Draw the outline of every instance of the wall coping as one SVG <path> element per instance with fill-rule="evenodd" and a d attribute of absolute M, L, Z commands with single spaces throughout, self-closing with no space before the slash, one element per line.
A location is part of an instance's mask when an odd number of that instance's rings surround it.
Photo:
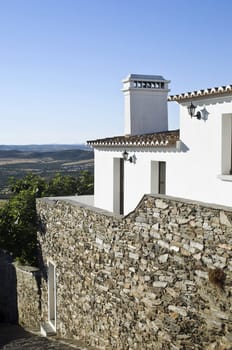
<path fill-rule="evenodd" d="M 136 212 L 136 211 L 140 206 L 144 200 L 148 198 L 161 199 L 169 201 L 173 201 L 187 204 L 194 205 L 211 209 L 224 211 L 232 213 L 232 207 L 220 205 L 212 203 L 203 202 L 189 199 L 178 197 L 159 194 L 145 194 L 135 208 L 135 209 L 130 212 L 125 216 L 114 213 L 106 210 L 77 201 L 67 197 L 61 198 L 63 197 L 44 197 L 36 200 L 47 203 L 51 205 L 54 205 L 59 202 L 65 202 L 75 206 L 89 210 L 105 216 L 112 217 L 116 219 L 121 219 L 126 218 Z"/>
<path fill-rule="evenodd" d="M 70 198 L 72 197 L 71 195 L 69 200 L 67 196 L 63 198 L 61 197 L 45 197 L 38 199 L 35 200 L 39 202 L 44 202 L 51 205 L 54 205 L 59 202 L 65 202 L 77 207 L 86 209 L 100 214 L 105 216 L 117 218 L 115 219 L 122 219 L 124 215 L 120 215 L 103 209 L 80 202 L 82 201 L 77 201 Z"/>
<path fill-rule="evenodd" d="M 36 274 L 40 272 L 40 269 L 32 266 L 24 265 L 26 266 L 21 265 L 17 265 L 17 263 L 13 263 L 13 264 L 15 268 L 15 269 L 28 274 L 32 275 Z"/>
<path fill-rule="evenodd" d="M 188 204 L 197 205 L 203 207 L 219 210 L 228 211 L 232 212 L 232 207 L 220 205 L 218 204 L 205 202 L 194 200 L 184 198 L 180 197 L 170 196 L 158 194 L 145 194 L 142 199 L 141 202 L 144 198 L 145 197 L 151 197 L 159 199 L 165 199 Z"/>

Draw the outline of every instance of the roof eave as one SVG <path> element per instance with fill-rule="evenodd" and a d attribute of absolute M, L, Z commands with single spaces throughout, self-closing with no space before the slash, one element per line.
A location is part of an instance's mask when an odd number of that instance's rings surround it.
<path fill-rule="evenodd" d="M 206 90 L 201 90 L 190 92 L 183 93 L 175 95 L 172 95 L 168 96 L 168 101 L 173 101 L 178 102 L 187 101 L 195 99 L 215 98 L 225 96 L 225 97 L 230 96 L 232 95 L 232 85 L 226 85 L 228 86 L 223 86 L 219 87 L 204 89 Z"/>

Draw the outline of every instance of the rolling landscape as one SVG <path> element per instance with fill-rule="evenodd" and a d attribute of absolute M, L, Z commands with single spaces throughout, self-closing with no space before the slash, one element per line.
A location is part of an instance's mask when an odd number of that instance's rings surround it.
<path fill-rule="evenodd" d="M 84 145 L 29 145 L 23 146 L 19 145 L 0 145 L 0 199 L 8 198 L 9 194 L 8 184 L 11 177 L 19 179 L 29 173 L 33 173 L 41 176 L 47 179 L 53 178 L 55 174 L 59 173 L 63 175 L 68 175 L 76 177 L 80 171 L 87 170 L 93 173 L 94 161 L 93 151 L 88 147 Z"/>

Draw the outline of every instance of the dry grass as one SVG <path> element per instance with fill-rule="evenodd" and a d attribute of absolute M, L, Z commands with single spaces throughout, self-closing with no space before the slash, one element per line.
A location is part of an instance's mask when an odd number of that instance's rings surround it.
<path fill-rule="evenodd" d="M 88 159 L 86 160 L 82 160 L 74 162 L 63 163 L 62 166 L 68 166 L 77 165 L 81 164 L 94 163 L 94 159 Z"/>
<path fill-rule="evenodd" d="M 14 158 L 3 158 L 1 159 L 0 157 L 0 166 L 3 165 L 15 164 L 28 163 L 37 163 L 38 161 L 38 159 L 32 159 L 24 158 L 26 159 L 22 158 L 18 159 Z"/>

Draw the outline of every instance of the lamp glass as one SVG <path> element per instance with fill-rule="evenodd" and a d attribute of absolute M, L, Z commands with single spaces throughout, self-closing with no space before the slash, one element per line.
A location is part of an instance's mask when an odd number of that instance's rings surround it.
<path fill-rule="evenodd" d="M 196 108 L 191 101 L 191 104 L 187 107 L 189 115 L 192 117 L 194 116 Z"/>
<path fill-rule="evenodd" d="M 128 152 L 125 150 L 122 154 L 124 160 L 126 161 L 128 158 Z"/>

